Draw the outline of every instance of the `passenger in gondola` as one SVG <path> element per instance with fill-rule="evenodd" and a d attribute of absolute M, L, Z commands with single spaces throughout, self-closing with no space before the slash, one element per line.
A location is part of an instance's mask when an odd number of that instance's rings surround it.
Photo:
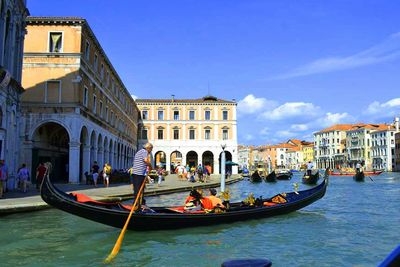
<path fill-rule="evenodd" d="M 203 198 L 201 189 L 192 189 L 189 194 L 185 201 L 185 205 L 184 210 L 189 211 L 197 211 L 202 209 L 201 203 L 201 199 Z"/>
<path fill-rule="evenodd" d="M 221 199 L 216 196 L 217 194 L 217 193 L 216 189 L 212 188 L 209 189 L 210 195 L 209 194 L 208 199 L 210 199 L 212 203 L 212 208 L 214 209 L 218 207 L 223 209 L 226 207 L 223 204 Z"/>

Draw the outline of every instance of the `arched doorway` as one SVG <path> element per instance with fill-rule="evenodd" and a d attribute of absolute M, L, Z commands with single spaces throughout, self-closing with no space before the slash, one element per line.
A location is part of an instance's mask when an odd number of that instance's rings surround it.
<path fill-rule="evenodd" d="M 189 166 L 190 167 L 195 166 L 195 168 L 198 164 L 198 155 L 195 151 L 191 151 L 187 153 L 186 158 L 186 162 Z"/>
<path fill-rule="evenodd" d="M 170 158 L 170 164 L 171 172 L 172 174 L 175 170 L 176 166 L 182 163 L 182 153 L 178 151 L 175 151 L 171 153 Z"/>
<path fill-rule="evenodd" d="M 210 151 L 205 151 L 202 156 L 202 161 L 204 166 L 208 166 L 207 165 L 211 166 L 211 174 L 214 173 L 214 157 L 212 152 Z"/>
<path fill-rule="evenodd" d="M 232 155 L 229 151 L 225 151 L 225 156 L 226 162 L 228 161 L 232 161 Z M 232 166 L 230 165 L 226 165 L 225 168 L 225 173 L 229 172 L 228 171 L 232 174 Z M 221 174 L 221 157 L 222 153 L 221 151 L 219 158 L 219 171 Z"/>
<path fill-rule="evenodd" d="M 51 162 L 53 167 L 52 172 L 50 175 L 50 180 L 58 182 L 63 182 L 67 183 L 69 180 L 68 174 L 69 166 L 69 145 L 70 139 L 67 130 L 60 124 L 53 122 L 48 122 L 38 127 L 34 132 L 32 140 L 33 141 L 32 156 L 32 173 L 36 173 L 34 171 L 40 162 Z"/>
<path fill-rule="evenodd" d="M 86 181 L 86 177 L 83 177 L 84 173 L 86 172 L 90 172 L 90 155 L 89 138 L 88 131 L 86 127 L 83 127 L 81 131 L 80 140 L 81 145 L 80 146 L 80 150 L 79 171 L 79 175 L 80 173 L 79 181 L 81 182 Z"/>
<path fill-rule="evenodd" d="M 153 166 L 157 167 L 161 167 L 165 169 L 166 169 L 166 156 L 165 152 L 161 151 L 157 151 L 159 152 L 156 152 L 154 157 L 155 161 L 155 165 Z"/>

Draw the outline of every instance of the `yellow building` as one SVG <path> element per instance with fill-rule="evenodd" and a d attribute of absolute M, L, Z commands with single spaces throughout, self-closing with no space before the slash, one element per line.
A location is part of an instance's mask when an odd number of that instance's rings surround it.
<path fill-rule="evenodd" d="M 308 162 L 314 162 L 314 145 L 312 142 L 311 144 L 303 146 L 302 148 L 303 154 L 303 164 L 307 163 Z"/>
<path fill-rule="evenodd" d="M 212 96 L 207 96 L 200 99 L 137 99 L 136 102 L 141 114 L 142 122 L 139 139 L 141 145 L 148 141 L 154 144 L 153 151 L 155 155 L 155 164 L 165 166 L 168 171 L 172 170 L 179 164 L 192 166 L 200 164 L 205 165 L 210 165 L 213 173 L 220 173 L 220 157 L 222 150 L 222 146 L 225 146 L 226 160 L 236 162 L 238 158 L 237 139 L 236 102 L 218 99 Z M 231 173 L 237 173 L 237 167 L 233 166 L 227 165 L 227 171 L 231 171 Z"/>
<path fill-rule="evenodd" d="M 22 145 L 25 153 L 23 159 L 34 170 L 40 161 L 52 161 L 54 168 L 54 178 L 75 183 L 86 181 L 84 173 L 90 171 L 90 167 L 96 160 L 100 166 L 109 161 L 114 169 L 127 168 L 131 163 L 137 145 L 138 117 L 139 113 L 135 103 L 130 93 L 124 85 L 90 27 L 85 19 L 65 17 L 28 17 L 27 22 L 27 34 L 25 40 L 22 83 L 25 90 L 22 96 L 22 109 L 25 120 L 24 124 Z"/>

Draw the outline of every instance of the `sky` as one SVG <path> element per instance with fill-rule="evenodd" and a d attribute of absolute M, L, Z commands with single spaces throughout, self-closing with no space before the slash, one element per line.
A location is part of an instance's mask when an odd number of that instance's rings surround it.
<path fill-rule="evenodd" d="M 210 94 L 222 99 L 237 101 L 238 144 L 258 145 L 275 144 L 293 138 L 312 141 L 314 132 L 338 123 L 391 123 L 395 116 L 400 116 L 400 1 L 394 0 L 335 0 L 329 1 L 293 0 L 140 0 L 58 0 L 56 5 L 51 0 L 28 0 L 28 6 L 31 16 L 72 16 L 86 19 L 117 72 L 132 95 L 139 98 L 170 98 L 173 93 L 179 99 L 198 98 Z"/>

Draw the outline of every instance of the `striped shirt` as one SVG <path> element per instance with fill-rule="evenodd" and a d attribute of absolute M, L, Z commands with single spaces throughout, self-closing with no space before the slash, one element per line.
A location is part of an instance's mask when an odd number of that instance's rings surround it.
<path fill-rule="evenodd" d="M 147 158 L 149 154 L 147 150 L 143 148 L 137 152 L 134 158 L 133 167 L 133 174 L 136 175 L 145 175 L 146 169 L 147 169 L 147 165 L 144 160 L 147 159 Z"/>

